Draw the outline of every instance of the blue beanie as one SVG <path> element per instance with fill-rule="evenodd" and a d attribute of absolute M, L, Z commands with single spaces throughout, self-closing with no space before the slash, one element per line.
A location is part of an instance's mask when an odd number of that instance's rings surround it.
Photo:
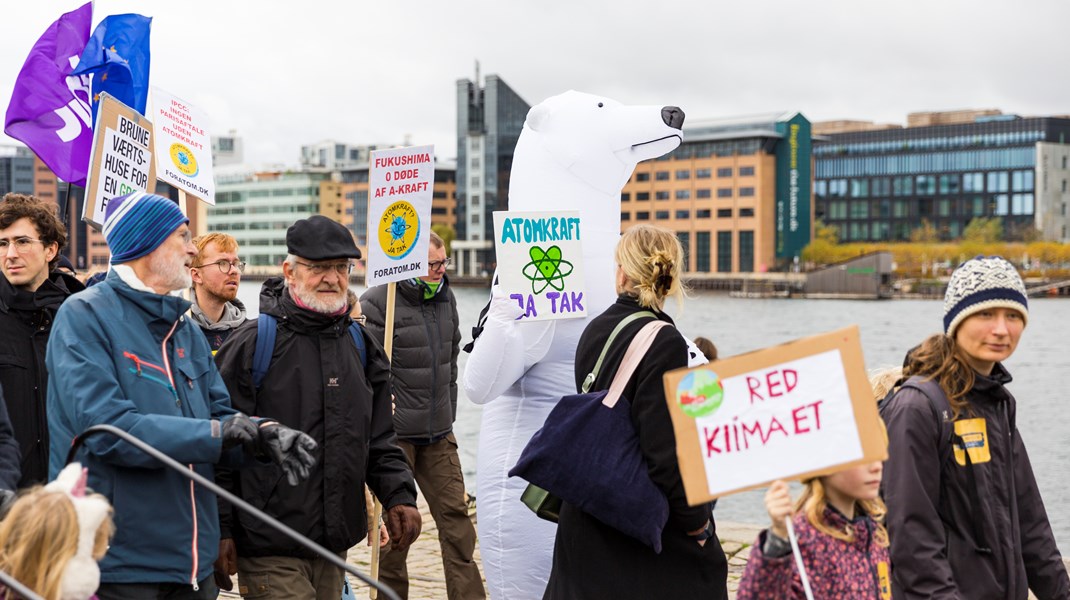
<path fill-rule="evenodd" d="M 975 313 L 986 309 L 999 307 L 1013 309 L 1021 313 L 1024 323 L 1028 318 L 1028 303 L 1025 286 L 1017 271 L 1007 260 L 997 256 L 987 257 L 979 256 L 962 264 L 953 272 L 946 291 L 944 307 L 944 319 L 945 333 L 953 337 L 956 329 L 965 319 Z"/>
<path fill-rule="evenodd" d="M 111 264 L 119 264 L 131 261 L 149 254 L 162 244 L 164 240 L 182 225 L 188 223 L 189 219 L 183 214 L 175 202 L 159 195 L 139 192 L 129 194 L 111 199 L 106 208 L 103 232 L 111 253 Z"/>

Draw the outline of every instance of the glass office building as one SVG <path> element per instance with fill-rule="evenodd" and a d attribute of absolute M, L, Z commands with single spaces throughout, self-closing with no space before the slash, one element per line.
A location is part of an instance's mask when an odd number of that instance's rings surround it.
<path fill-rule="evenodd" d="M 910 240 L 911 232 L 927 220 L 944 240 L 959 238 L 971 220 L 978 217 L 998 217 L 1003 223 L 1005 239 L 1016 240 L 1041 238 L 1067 241 L 1067 156 L 1070 152 L 1070 118 L 1041 117 L 1024 119 L 1015 115 L 988 114 L 963 123 L 836 133 L 814 140 L 814 190 L 817 218 L 838 228 L 841 242 Z"/>

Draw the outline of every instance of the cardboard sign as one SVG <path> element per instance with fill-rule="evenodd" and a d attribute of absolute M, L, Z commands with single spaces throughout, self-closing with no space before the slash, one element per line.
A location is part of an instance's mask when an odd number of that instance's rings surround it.
<path fill-rule="evenodd" d="M 668 372 L 664 377 L 666 397 L 675 430 L 680 470 L 689 504 L 696 505 L 727 494 L 763 486 L 777 479 L 806 478 L 831 473 L 848 467 L 886 459 L 887 448 L 871 386 L 866 375 L 857 326 L 851 327 L 696 367 Z"/>
<path fill-rule="evenodd" d="M 99 230 L 103 225 L 107 204 L 112 198 L 138 191 L 149 191 L 149 186 L 156 187 L 155 165 L 153 161 L 154 139 L 151 121 L 107 94 L 102 92 L 94 130 L 94 139 L 91 154 L 82 219 Z"/>
<path fill-rule="evenodd" d="M 368 236 L 366 283 L 367 287 L 424 276 L 429 272 L 427 263 L 431 216 L 432 192 L 434 177 L 434 146 L 423 146 L 372 151 L 369 179 Z"/>
<path fill-rule="evenodd" d="M 154 128 L 160 151 L 155 158 L 159 179 L 214 206 L 214 184 L 210 136 L 207 130 L 207 119 L 201 111 L 169 93 L 154 87 L 152 91 Z"/>
<path fill-rule="evenodd" d="M 587 313 L 584 298 L 585 284 L 583 265 L 581 220 L 579 211 L 515 212 L 497 211 L 493 213 L 494 223 L 498 280 L 502 290 L 518 303 L 526 312 L 517 320 L 534 321 L 585 317 Z"/>

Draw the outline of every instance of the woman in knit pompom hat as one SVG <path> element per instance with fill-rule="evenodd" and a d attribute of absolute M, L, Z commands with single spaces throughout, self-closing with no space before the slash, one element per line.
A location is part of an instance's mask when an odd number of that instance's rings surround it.
<path fill-rule="evenodd" d="M 978 257 L 961 264 L 949 281 L 944 304 L 943 333 L 932 336 L 909 352 L 903 368 L 908 382 L 880 408 L 889 433 L 889 457 L 884 469 L 884 497 L 888 507 L 887 526 L 891 540 L 892 592 L 895 598 L 953 598 L 1026 600 L 1030 588 L 1038 598 L 1070 599 L 1070 580 L 1061 560 L 1023 442 L 1016 426 L 1016 401 L 1005 386 L 1012 378 L 1002 363 L 1013 354 L 1028 321 L 1028 303 L 1023 282 L 1012 264 L 1000 257 Z"/>

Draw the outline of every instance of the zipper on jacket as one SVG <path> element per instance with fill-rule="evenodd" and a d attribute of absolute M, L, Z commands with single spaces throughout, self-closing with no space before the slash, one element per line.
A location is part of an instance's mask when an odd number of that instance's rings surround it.
<path fill-rule="evenodd" d="M 431 308 L 431 321 L 434 321 L 436 327 L 432 328 L 427 318 L 423 319 L 427 330 L 429 346 L 431 351 L 431 400 L 428 427 L 428 440 L 434 439 L 434 424 L 435 410 L 437 402 L 437 388 L 438 352 L 439 341 L 434 333 L 438 331 L 437 315 L 433 304 L 423 303 L 422 308 Z"/>
<path fill-rule="evenodd" d="M 173 383 L 173 379 L 169 382 L 148 374 L 142 370 L 142 365 L 157 370 L 167 375 L 170 380 L 170 373 L 164 368 L 143 359 L 133 353 L 128 351 L 124 351 L 123 356 L 130 359 L 135 363 L 135 367 L 128 370 L 140 377 L 153 381 L 167 388 L 172 394 L 176 402 L 176 406 L 181 406 L 179 397 Z"/>
<path fill-rule="evenodd" d="M 195 498 L 194 481 L 189 480 L 192 511 L 193 530 L 192 547 L 193 566 L 191 576 L 191 584 L 194 592 L 199 591 L 199 587 L 197 579 L 197 572 L 199 568 L 198 535 L 198 523 L 197 510 Z M 193 465 L 189 464 L 188 466 L 191 472 L 195 471 Z"/>

